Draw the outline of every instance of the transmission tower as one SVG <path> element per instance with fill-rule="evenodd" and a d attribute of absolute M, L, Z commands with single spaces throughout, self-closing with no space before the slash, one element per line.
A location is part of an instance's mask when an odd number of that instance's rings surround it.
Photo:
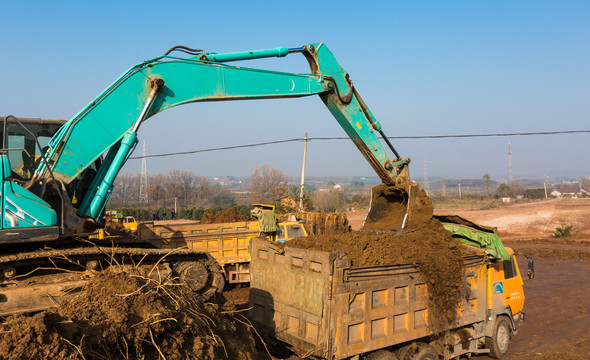
<path fill-rule="evenodd" d="M 142 161 L 141 178 L 140 182 L 139 201 L 141 203 L 148 203 L 148 178 L 147 174 L 146 153 L 146 144 L 144 139 L 143 148 L 143 154 L 142 152 L 143 157 Z"/>

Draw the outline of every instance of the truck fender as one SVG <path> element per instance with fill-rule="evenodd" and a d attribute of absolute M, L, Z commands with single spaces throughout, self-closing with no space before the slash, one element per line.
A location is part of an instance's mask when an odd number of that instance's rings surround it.
<path fill-rule="evenodd" d="M 509 320 L 511 329 L 514 336 L 517 332 L 516 325 L 514 321 L 514 318 L 511 311 L 511 308 L 508 306 L 502 309 L 493 310 L 489 310 L 486 317 L 486 321 L 485 325 L 484 334 L 487 337 L 493 337 L 494 326 L 496 322 L 496 318 L 499 316 L 506 316 Z"/>

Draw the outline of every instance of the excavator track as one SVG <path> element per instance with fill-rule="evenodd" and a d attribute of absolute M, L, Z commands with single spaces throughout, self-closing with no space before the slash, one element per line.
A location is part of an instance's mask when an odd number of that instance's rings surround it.
<path fill-rule="evenodd" d="M 208 299 L 223 289 L 224 278 L 220 267 L 213 257 L 207 253 L 183 249 L 165 249 L 89 246 L 63 249 L 46 249 L 0 256 L 0 316 L 18 313 L 40 311 L 53 307 L 76 296 L 84 287 L 91 278 L 104 271 L 128 272 L 151 278 L 156 281 L 182 283 L 186 284 L 204 300 Z"/>

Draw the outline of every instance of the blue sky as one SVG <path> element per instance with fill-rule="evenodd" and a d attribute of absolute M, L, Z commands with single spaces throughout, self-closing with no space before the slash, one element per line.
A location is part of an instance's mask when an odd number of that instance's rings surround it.
<path fill-rule="evenodd" d="M 2 1 L 3 27 L 0 38 L 3 85 L 0 91 L 0 115 L 70 119 L 130 66 L 161 54 L 176 44 L 218 52 L 227 52 L 284 46 L 293 47 L 313 42 L 325 42 L 354 81 L 355 86 L 389 136 L 433 135 L 477 133 L 501 133 L 590 129 L 590 1 L 418 1 L 260 2 L 140 1 L 114 2 L 53 1 Z M 193 150 L 302 137 L 306 131 L 312 137 L 346 136 L 317 96 L 299 99 L 227 102 L 193 104 L 171 109 L 148 120 L 138 133 L 142 143 L 145 139 L 148 154 Z M 394 140 L 397 151 L 412 158 L 411 173 L 421 178 L 425 159 L 429 176 L 455 176 L 480 178 L 487 172 L 493 177 L 508 177 L 508 142 L 512 148 L 512 169 L 514 178 L 538 176 L 565 177 L 590 176 L 589 134 L 527 137 L 426 140 Z M 249 149 L 225 151 L 147 160 L 148 170 L 153 173 L 175 168 L 192 170 L 204 176 L 250 175 L 256 166 L 266 163 L 291 175 L 300 174 L 302 143 L 294 143 Z M 371 168 L 350 141 L 309 142 L 307 173 L 311 175 L 374 175 Z M 244 66 L 296 72 L 310 72 L 305 59 L 297 53 L 284 58 L 245 62 Z M 124 170 L 140 172 L 140 160 L 130 160 Z"/>

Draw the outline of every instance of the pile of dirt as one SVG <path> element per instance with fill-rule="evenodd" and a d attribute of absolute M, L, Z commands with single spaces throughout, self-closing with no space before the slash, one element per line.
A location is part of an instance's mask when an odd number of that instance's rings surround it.
<path fill-rule="evenodd" d="M 333 234 L 338 234 L 350 232 L 350 228 L 346 214 L 333 213 L 305 212 L 307 213 L 280 214 L 277 219 L 280 221 L 287 221 L 292 214 L 297 220 L 303 220 L 303 224 L 308 234 L 320 235 Z"/>
<path fill-rule="evenodd" d="M 125 236 L 133 238 L 137 238 L 137 237 L 134 233 L 134 232 L 128 229 L 120 222 L 116 222 L 108 220 L 107 220 L 105 224 L 105 228 L 106 234 L 113 236 Z"/>
<path fill-rule="evenodd" d="M 412 182 L 408 182 L 395 186 L 388 186 L 383 184 L 373 187 L 372 192 L 371 206 L 365 222 L 363 226 L 363 230 L 401 230 L 402 228 L 406 230 L 414 230 L 422 227 L 429 223 L 433 215 L 433 205 L 426 193 L 417 183 Z"/>
<path fill-rule="evenodd" d="M 220 223 L 233 222 L 248 221 L 252 219 L 249 216 L 238 213 L 235 208 L 228 208 L 221 211 L 216 212 L 212 211 L 208 211 L 203 214 L 201 221 L 202 224 L 209 224 Z"/>
<path fill-rule="evenodd" d="M 119 273 L 106 272 L 90 280 L 86 288 L 75 298 L 50 311 L 45 311 L 32 316 L 16 315 L 8 317 L 0 327 L 0 358 L 5 359 L 180 359 L 237 359 L 242 360 L 269 359 L 268 355 L 256 349 L 255 341 L 246 320 L 223 312 L 218 303 L 204 303 L 184 286 L 164 285 L 145 278 Z"/>
<path fill-rule="evenodd" d="M 353 232 L 346 234 L 302 237 L 281 245 L 284 246 L 330 252 L 337 250 L 343 250 L 351 260 L 353 267 L 361 267 L 398 264 L 413 264 L 417 266 L 426 280 L 429 291 L 429 299 L 434 310 L 431 314 L 431 324 L 434 331 L 454 322 L 463 289 L 463 272 L 461 260 L 469 252 L 458 241 L 452 238 L 451 233 L 444 229 L 439 220 L 433 219 L 423 227 L 416 231 L 399 234 L 395 232 Z"/>

